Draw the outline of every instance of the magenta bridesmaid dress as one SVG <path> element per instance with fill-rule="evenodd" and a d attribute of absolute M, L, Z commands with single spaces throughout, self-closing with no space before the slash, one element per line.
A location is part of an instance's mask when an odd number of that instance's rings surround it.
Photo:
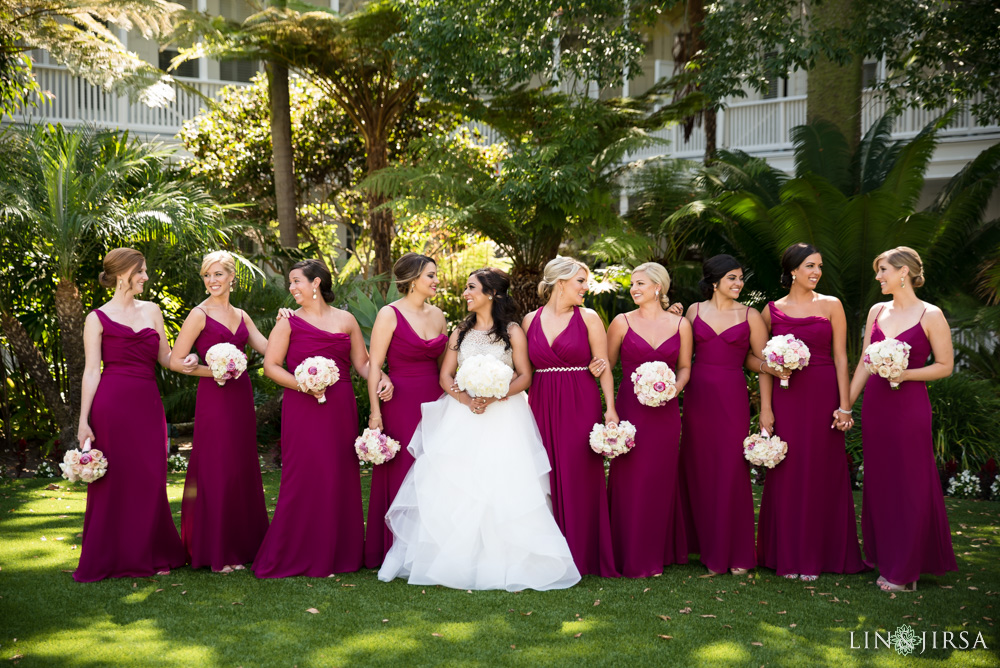
<path fill-rule="evenodd" d="M 326 577 L 331 574 L 358 571 L 363 565 L 364 524 L 358 459 L 353 446 L 358 432 L 357 408 L 350 376 L 350 334 L 332 333 L 314 327 L 299 316 L 289 319 L 291 329 L 285 366 L 292 372 L 307 357 L 322 356 L 336 361 L 341 379 L 325 390 L 326 403 L 321 404 L 312 395 L 286 388 L 283 395 L 281 441 L 283 463 L 280 489 L 274 516 L 253 565 L 257 578 L 278 578 L 294 576 Z"/>
<path fill-rule="evenodd" d="M 772 406 L 775 418 L 775 432 L 789 445 L 785 459 L 774 468 L 767 471 L 758 520 L 758 563 L 784 576 L 789 574 L 818 575 L 823 572 L 854 573 L 865 570 L 858 542 L 856 518 L 843 432 L 830 427 L 833 412 L 839 405 L 839 391 L 832 353 L 832 326 L 828 319 L 817 316 L 798 318 L 785 315 L 772 301 L 769 305 L 773 336 L 791 334 L 805 343 L 811 352 L 809 365 L 791 374 L 788 389 L 775 385 L 772 391 Z"/>
<path fill-rule="evenodd" d="M 699 554 L 701 562 L 711 571 L 721 573 L 733 569 L 749 569 L 755 566 L 754 541 L 754 506 L 748 464 L 743 456 L 742 443 L 747 436 L 750 422 L 749 397 L 743 367 L 750 344 L 750 328 L 745 315 L 744 320 L 718 334 L 699 317 L 700 303 L 693 322 L 694 354 L 690 380 L 684 391 L 681 448 L 681 497 L 689 552 Z"/>
<path fill-rule="evenodd" d="M 226 566 L 252 562 L 269 526 L 257 451 L 256 422 L 253 394 L 249 375 L 245 372 L 238 379 L 226 381 L 222 387 L 211 377 L 200 377 L 197 393 L 192 450 L 182 501 L 181 535 L 192 568 L 208 567 L 218 571 Z M 242 317 L 235 333 L 206 313 L 205 325 L 195 342 L 195 349 L 203 361 L 212 345 L 226 342 L 244 351 L 250 335 Z"/>
<path fill-rule="evenodd" d="M 448 337 L 443 334 L 428 340 L 419 336 L 398 309 L 392 306 L 396 312 L 397 324 L 386 354 L 389 375 L 394 385 L 394 398 L 382 404 L 383 432 L 400 443 L 401 449 L 393 459 L 383 464 L 373 467 L 368 512 L 365 547 L 365 564 L 367 568 L 379 568 L 392 544 L 392 534 L 385 522 L 385 516 L 414 460 L 407 447 L 421 419 L 421 404 L 435 401 L 442 395 L 437 361 L 447 347 Z"/>
<path fill-rule="evenodd" d="M 598 385 L 586 367 L 592 359 L 586 325 L 580 310 L 576 308 L 566 329 L 549 345 L 541 326 L 541 308 L 537 311 L 527 332 L 529 357 L 535 371 L 529 393 L 529 402 L 550 461 L 551 500 L 556 521 L 567 541 L 579 573 L 618 578 L 611 537 L 603 458 L 589 448 L 589 435 L 594 424 L 603 422 Z"/>
<path fill-rule="evenodd" d="M 888 380 L 872 375 L 865 385 L 862 428 L 864 466 L 862 528 L 867 565 L 880 569 L 880 574 L 893 584 L 906 584 L 918 580 L 921 573 L 940 575 L 957 569 L 942 491 L 933 453 L 931 408 L 925 383 L 918 381 L 902 382 L 897 390 L 891 390 Z M 909 364 L 912 369 L 925 366 L 932 349 L 920 322 L 894 338 L 911 345 Z M 872 343 L 886 338 L 876 318 L 871 335 Z"/>
<path fill-rule="evenodd" d="M 88 485 L 80 561 L 72 577 L 79 582 L 91 582 L 110 577 L 148 577 L 160 571 L 182 566 L 185 562 L 185 550 L 174 524 L 166 492 L 168 439 L 165 416 L 155 376 L 160 340 L 156 329 L 145 328 L 137 332 L 116 322 L 98 308 L 96 312 L 103 328 L 101 347 L 103 371 L 91 408 L 90 423 L 96 441 L 92 446 L 103 451 L 108 461 L 108 469 L 104 477 Z"/>
<path fill-rule="evenodd" d="M 674 399 L 660 407 L 645 406 L 637 399 L 630 377 L 640 364 L 652 361 L 665 362 L 676 372 L 681 336 L 676 332 L 656 349 L 629 327 L 621 343 L 622 380 L 615 403 L 619 418 L 631 422 L 636 428 L 636 447 L 627 454 L 612 460 L 608 486 L 610 520 L 616 567 L 624 577 L 637 578 L 648 577 L 662 573 L 664 564 L 687 563 L 688 557 L 678 483 L 679 447 L 681 424 L 678 399 Z"/>

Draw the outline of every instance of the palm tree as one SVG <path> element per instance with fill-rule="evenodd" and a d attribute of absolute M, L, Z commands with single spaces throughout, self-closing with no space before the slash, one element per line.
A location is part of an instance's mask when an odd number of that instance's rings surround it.
<path fill-rule="evenodd" d="M 68 132 L 60 126 L 9 128 L 0 151 L 0 221 L 21 232 L 4 254 L 20 253 L 31 262 L 20 263 L 21 271 L 6 274 L 0 294 L 0 325 L 20 363 L 28 369 L 66 438 L 74 433 L 80 401 L 80 384 L 84 363 L 82 336 L 85 316 L 78 278 L 81 266 L 92 267 L 97 256 L 108 247 L 144 237 L 148 243 L 172 243 L 180 235 L 201 237 L 206 245 L 220 243 L 221 208 L 195 183 L 173 179 L 165 176 L 171 152 L 159 145 L 140 143 L 113 131 L 84 128 Z M 22 293 L 48 290 L 53 283 L 60 361 L 55 367 L 66 372 L 55 377 L 42 353 L 20 319 L 32 305 Z"/>

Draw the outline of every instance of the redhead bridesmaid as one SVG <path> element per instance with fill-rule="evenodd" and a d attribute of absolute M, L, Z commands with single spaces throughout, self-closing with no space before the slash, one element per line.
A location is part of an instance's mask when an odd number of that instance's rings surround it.
<path fill-rule="evenodd" d="M 201 364 L 190 374 L 200 377 L 197 393 L 191 458 L 186 477 L 181 516 L 181 535 L 192 568 L 210 567 L 213 571 L 226 573 L 243 568 L 254 559 L 269 525 L 257 452 L 256 425 L 253 392 L 248 372 L 219 386 L 207 365 Z M 208 297 L 190 312 L 179 334 L 171 356 L 171 368 L 180 372 L 183 358 L 194 348 L 203 362 L 209 349 L 215 344 L 228 343 L 245 352 L 247 345 L 263 355 L 267 342 L 245 312 L 231 305 L 230 298 L 236 279 L 235 258 L 227 251 L 216 251 L 203 257 L 201 273 Z"/>
<path fill-rule="evenodd" d="M 527 332 L 529 357 L 535 371 L 529 396 L 529 402 L 550 460 L 551 500 L 556 521 L 567 540 L 576 565 L 581 574 L 617 577 L 610 528 L 603 458 L 589 448 L 589 433 L 596 422 L 618 423 L 618 416 L 613 403 L 613 379 L 610 367 L 606 363 L 598 378 L 609 406 L 602 419 L 600 394 L 589 368 L 593 360 L 607 360 L 607 337 L 602 321 L 594 311 L 581 307 L 588 285 L 589 271 L 583 263 L 569 257 L 556 257 L 545 266 L 543 281 L 539 285 L 539 294 L 547 304 L 524 318 L 522 327 Z"/>
<path fill-rule="evenodd" d="M 116 248 L 104 258 L 100 284 L 115 291 L 112 300 L 87 315 L 84 330 L 85 360 L 78 438 L 81 447 L 88 439 L 94 448 L 102 450 L 108 459 L 108 473 L 88 486 L 80 561 L 72 577 L 79 582 L 91 582 L 110 577 L 144 577 L 165 573 L 185 563 L 185 550 L 174 524 L 166 492 L 168 439 L 164 412 L 155 377 L 155 365 L 168 366 L 170 354 L 160 309 L 155 304 L 136 299 L 148 279 L 144 255 L 130 248 Z M 198 361 L 193 357 L 185 361 L 184 369 L 192 370 Z"/>
<path fill-rule="evenodd" d="M 402 298 L 381 309 L 373 326 L 370 341 L 370 366 L 379 370 L 387 360 L 389 374 L 393 380 L 395 399 L 381 404 L 378 395 L 378 374 L 369 374 L 368 389 L 372 409 L 368 425 L 369 429 L 379 429 L 400 443 L 401 449 L 392 460 L 373 468 L 369 501 L 365 548 L 365 564 L 367 568 L 379 568 L 392 544 L 392 534 L 386 524 L 385 516 L 414 460 L 407 447 L 421 418 L 421 404 L 435 401 L 443 394 L 439 382 L 439 366 L 447 345 L 447 320 L 440 309 L 426 302 L 436 294 L 438 282 L 436 263 L 431 257 L 407 252 L 394 264 L 393 271 Z"/>
<path fill-rule="evenodd" d="M 853 401 L 864 391 L 862 432 L 864 464 L 862 531 L 867 564 L 881 571 L 877 583 L 884 591 L 914 591 L 921 573 L 940 575 L 957 569 L 942 491 L 933 454 L 932 437 L 932 413 L 925 382 L 945 378 L 953 371 L 953 353 L 950 328 L 940 308 L 920 300 L 913 291 L 925 282 L 920 256 L 910 247 L 897 247 L 878 256 L 873 264 L 882 294 L 891 296 L 891 301 L 873 306 L 868 316 L 864 345 L 890 338 L 910 344 L 909 366 L 903 373 L 895 391 L 886 379 L 870 375 L 863 364 L 859 364 L 850 388 Z"/>
<path fill-rule="evenodd" d="M 332 574 L 355 571 L 363 566 L 364 523 L 358 461 L 353 445 L 358 433 L 357 408 L 350 377 L 351 367 L 367 380 L 370 362 L 359 325 L 350 313 L 327 305 L 333 298 L 330 273 L 321 262 L 309 259 L 294 264 L 289 274 L 290 292 L 299 307 L 290 318 L 278 320 L 270 335 L 264 357 L 264 374 L 285 388 L 282 403 L 282 479 L 274 517 L 252 566 L 258 579 L 297 576 L 326 577 Z M 335 362 L 341 378 L 322 392 L 308 392 L 300 389 L 293 372 L 306 357 L 323 356 Z"/>
<path fill-rule="evenodd" d="M 684 317 L 668 312 L 670 277 L 665 268 L 656 263 L 644 263 L 632 271 L 630 293 L 638 308 L 613 320 L 608 330 L 608 362 L 612 368 L 620 356 L 622 365 L 622 380 L 615 403 L 619 417 L 636 425 L 636 447 L 627 454 L 612 460 L 608 486 L 610 519 L 616 566 L 623 576 L 633 578 L 648 577 L 662 573 L 664 565 L 688 562 L 678 482 L 679 447 L 681 423 L 678 398 L 658 407 L 651 407 L 639 403 L 630 376 L 643 362 L 665 362 L 676 373 L 676 388 L 679 395 L 689 380 L 693 340 L 691 325 Z"/>
<path fill-rule="evenodd" d="M 846 320 L 840 300 L 814 291 L 822 275 L 822 256 L 812 245 L 801 243 L 789 247 L 782 256 L 782 285 L 789 289 L 788 295 L 767 305 L 762 314 L 772 336 L 790 334 L 805 343 L 811 353 L 808 365 L 791 373 L 787 389 L 772 384 L 770 376 L 761 375 L 761 429 L 780 436 L 789 446 L 785 459 L 774 468 L 767 471 L 758 520 L 758 563 L 789 579 L 816 580 L 821 572 L 855 573 L 866 569 L 861 558 L 843 431 L 852 425 L 846 345 Z M 832 411 L 837 415 L 832 425 L 829 418 Z"/>
<path fill-rule="evenodd" d="M 745 575 L 756 563 L 754 548 L 754 506 L 748 464 L 743 456 L 742 443 L 748 433 L 750 422 L 749 399 L 744 367 L 758 373 L 762 362 L 750 350 L 762 349 L 767 340 L 766 327 L 758 312 L 737 301 L 744 286 L 744 272 L 739 262 L 730 255 L 717 255 L 705 261 L 699 286 L 706 300 L 689 307 L 687 314 L 693 333 L 693 361 L 684 399 L 681 446 L 681 497 L 689 552 L 697 554 L 712 576 L 728 572 L 738 576 Z"/>

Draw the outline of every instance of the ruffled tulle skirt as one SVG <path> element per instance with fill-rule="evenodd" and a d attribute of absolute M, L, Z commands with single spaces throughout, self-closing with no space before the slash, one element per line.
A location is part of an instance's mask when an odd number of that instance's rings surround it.
<path fill-rule="evenodd" d="M 377 576 L 385 582 L 400 577 L 415 585 L 441 585 L 458 589 L 548 590 L 570 587 L 581 579 L 567 544 L 552 515 L 549 494 L 549 461 L 524 393 L 491 405 L 479 416 L 449 396 L 422 405 L 422 418 L 408 449 L 416 458 L 385 518 L 394 537 L 393 544 Z"/>

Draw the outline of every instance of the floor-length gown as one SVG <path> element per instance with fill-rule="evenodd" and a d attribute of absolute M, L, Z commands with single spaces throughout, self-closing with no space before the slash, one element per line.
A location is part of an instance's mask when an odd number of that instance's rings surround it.
<path fill-rule="evenodd" d="M 742 443 L 748 434 L 750 419 L 749 397 L 743 367 L 750 344 L 750 327 L 745 315 L 743 321 L 718 334 L 699 317 L 700 303 L 693 322 L 694 356 L 690 379 L 684 391 L 681 448 L 681 496 L 689 552 L 699 554 L 701 562 L 713 572 L 754 567 L 754 512 L 749 467 L 743 456 Z"/>
<path fill-rule="evenodd" d="M 523 392 L 488 406 L 483 414 L 475 414 L 449 394 L 422 406 L 422 418 L 408 446 L 415 460 L 385 518 L 395 538 L 377 577 L 385 582 L 400 577 L 415 585 L 438 585 L 467 590 L 504 589 L 509 591 L 558 589 L 572 586 L 581 579 L 569 548 L 552 515 L 548 502 L 548 458 Z M 512 367 L 511 352 L 485 332 L 469 330 L 459 349 L 459 365 L 473 355 L 491 355 Z"/>
<path fill-rule="evenodd" d="M 292 372 L 307 357 L 322 356 L 335 361 L 341 378 L 325 390 L 326 402 L 321 404 L 310 394 L 287 388 L 283 393 L 281 438 L 282 456 L 282 474 L 277 506 L 270 526 L 252 568 L 258 578 L 277 578 L 295 576 L 325 577 L 335 573 L 354 572 L 362 567 L 364 530 L 359 465 L 353 444 L 358 434 L 357 407 L 350 376 L 350 334 L 332 333 L 317 328 L 300 317 L 289 318 L 291 329 L 285 366 Z"/>
<path fill-rule="evenodd" d="M 101 350 L 103 369 L 91 408 L 90 424 L 95 440 L 93 447 L 102 451 L 108 460 L 108 469 L 103 477 L 88 485 L 80 560 L 73 577 L 78 582 L 91 582 L 110 577 L 148 577 L 159 571 L 182 566 L 185 562 L 185 550 L 173 521 L 166 491 L 168 438 L 164 412 L 155 376 L 160 340 L 156 329 L 146 328 L 137 331 L 114 321 L 98 308 L 96 313 L 102 325 Z"/>
<path fill-rule="evenodd" d="M 529 393 L 529 402 L 549 458 L 551 469 L 551 497 L 555 518 L 569 545 L 578 569 L 583 574 L 617 577 L 611 536 L 603 457 L 590 449 L 588 437 L 594 425 L 603 422 L 598 384 L 587 368 L 592 358 L 586 325 L 579 308 L 575 308 L 569 324 L 549 345 L 541 325 L 541 308 L 536 313 L 527 332 L 529 356 L 535 371 Z"/>
<path fill-rule="evenodd" d="M 895 584 L 907 584 L 917 580 L 922 572 L 940 575 L 957 569 L 943 495 L 933 452 L 931 407 L 925 381 L 905 381 L 894 391 L 887 380 L 877 376 L 871 376 L 866 383 L 862 408 L 863 416 L 862 426 L 864 469 L 862 513 L 862 529 L 866 562 L 871 567 L 877 567 L 884 578 Z M 894 338 L 910 345 L 909 368 L 919 368 L 925 365 L 932 349 L 920 322 Z M 872 328 L 871 341 L 876 342 L 886 339 L 876 318 Z"/>
<path fill-rule="evenodd" d="M 239 378 L 227 381 L 220 387 L 213 377 L 200 377 L 197 394 L 191 459 L 187 473 L 182 504 L 181 534 L 192 568 L 208 567 L 219 571 L 226 566 L 253 562 L 268 527 L 268 518 L 257 451 L 256 424 L 253 393 L 248 373 L 243 373 Z M 194 345 L 202 361 L 213 344 L 228 343 L 244 351 L 250 334 L 242 317 L 235 333 L 206 313 L 205 324 Z"/>
<path fill-rule="evenodd" d="M 611 530 L 617 568 L 624 577 L 641 578 L 662 573 L 664 564 L 687 563 L 688 557 L 678 483 L 679 446 L 681 425 L 679 404 L 676 398 L 659 407 L 641 405 L 634 391 L 631 375 L 642 363 L 654 361 L 664 362 L 676 371 L 680 347 L 680 335 L 677 331 L 655 349 L 629 326 L 621 345 L 622 380 L 615 403 L 619 419 L 631 422 L 636 428 L 636 445 L 628 454 L 612 459 L 608 485 Z"/>
<path fill-rule="evenodd" d="M 774 384 L 772 394 L 775 431 L 789 446 L 784 460 L 766 473 L 758 522 L 758 563 L 782 576 L 790 574 L 817 575 L 823 572 L 854 573 L 865 570 L 858 543 L 856 518 L 843 432 L 830 427 L 833 412 L 840 404 L 837 376 L 832 356 L 832 325 L 828 319 L 820 316 L 798 317 L 787 316 L 772 301 L 769 305 L 773 336 L 791 334 L 806 344 L 810 352 L 809 365 L 791 373 L 787 389 Z"/>
<path fill-rule="evenodd" d="M 385 522 L 385 515 L 414 460 L 407 447 L 421 418 L 421 404 L 434 401 L 441 396 L 437 361 L 447 346 L 448 337 L 443 334 L 431 339 L 424 339 L 417 334 L 400 311 L 395 306 L 397 324 L 386 354 L 388 373 L 394 385 L 393 399 L 383 403 L 381 408 L 384 433 L 400 443 L 401 449 L 391 461 L 374 467 L 372 472 L 365 545 L 365 564 L 367 568 L 379 568 L 392 543 L 392 534 Z"/>

